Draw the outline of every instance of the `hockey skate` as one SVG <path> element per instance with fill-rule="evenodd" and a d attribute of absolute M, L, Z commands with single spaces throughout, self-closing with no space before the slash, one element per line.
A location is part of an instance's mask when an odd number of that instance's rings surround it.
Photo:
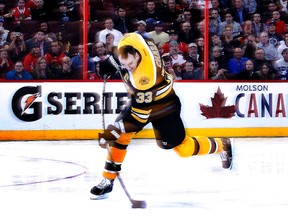
<path fill-rule="evenodd" d="M 221 138 L 221 139 L 223 143 L 223 150 L 224 151 L 220 152 L 220 156 L 222 161 L 222 166 L 224 169 L 228 169 L 230 168 L 231 170 L 232 166 L 232 160 L 233 158 L 232 153 L 232 149 L 231 142 L 229 138 Z"/>
<path fill-rule="evenodd" d="M 98 185 L 93 187 L 90 191 L 91 194 L 90 199 L 95 200 L 105 199 L 108 198 L 108 194 L 111 192 L 113 188 L 113 184 L 114 180 L 109 180 L 111 179 L 104 178 Z"/>

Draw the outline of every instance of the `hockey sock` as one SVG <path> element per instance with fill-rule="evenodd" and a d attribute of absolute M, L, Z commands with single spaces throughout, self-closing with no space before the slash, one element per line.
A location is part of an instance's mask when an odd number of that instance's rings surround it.
<path fill-rule="evenodd" d="M 117 176 L 117 172 L 121 171 L 121 166 L 125 158 L 126 154 L 126 149 L 131 140 L 132 136 L 133 138 L 134 133 L 121 133 L 120 136 L 109 149 L 108 152 L 106 159 L 105 168 L 103 172 L 103 177 L 110 179 L 115 179 Z"/>
<path fill-rule="evenodd" d="M 183 142 L 179 145 L 173 148 L 178 155 L 182 157 L 188 157 L 198 155 L 216 154 L 222 151 L 223 150 L 221 138 L 212 138 L 197 136 L 192 137 L 186 136 Z"/>

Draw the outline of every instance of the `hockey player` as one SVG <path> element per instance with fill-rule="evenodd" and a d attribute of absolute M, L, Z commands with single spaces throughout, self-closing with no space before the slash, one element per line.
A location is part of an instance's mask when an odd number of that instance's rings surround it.
<path fill-rule="evenodd" d="M 228 168 L 231 166 L 232 156 L 231 144 L 229 138 L 212 138 L 196 136 L 191 137 L 186 135 L 183 123 L 180 117 L 181 105 L 180 101 L 173 89 L 173 77 L 163 69 L 161 57 L 155 44 L 136 33 L 128 33 L 120 41 L 118 45 L 118 55 L 121 66 L 115 57 L 111 56 L 101 65 L 100 71 L 106 76 L 112 75 L 116 70 L 120 73 L 123 81 L 128 91 L 131 95 L 131 102 L 120 114 L 113 125 L 109 125 L 103 132 L 99 133 L 99 141 L 100 147 L 108 143 L 109 149 L 103 173 L 103 180 L 91 189 L 91 199 L 99 199 L 106 198 L 108 194 L 113 188 L 113 182 L 120 170 L 126 154 L 126 150 L 134 134 L 142 130 L 147 124 L 151 122 L 153 127 L 157 143 L 160 148 L 167 149 L 173 149 L 180 157 L 187 157 L 199 155 L 214 154 L 220 153 L 223 168 Z"/>

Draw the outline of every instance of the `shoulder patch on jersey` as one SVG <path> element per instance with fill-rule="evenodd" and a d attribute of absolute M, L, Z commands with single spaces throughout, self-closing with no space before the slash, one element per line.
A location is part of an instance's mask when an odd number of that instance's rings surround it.
<path fill-rule="evenodd" d="M 139 82 L 141 85 L 145 85 L 149 84 L 150 80 L 149 77 L 145 76 L 144 76 L 140 78 Z"/>

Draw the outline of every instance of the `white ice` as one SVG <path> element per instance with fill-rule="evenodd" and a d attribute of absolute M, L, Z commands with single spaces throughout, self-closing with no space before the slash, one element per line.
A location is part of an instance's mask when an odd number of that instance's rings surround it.
<path fill-rule="evenodd" d="M 112 215 L 131 216 L 181 215 L 202 216 L 225 215 L 229 216 L 240 215 L 252 215 L 263 216 L 268 215 L 287 216 L 288 212 L 288 138 L 234 138 L 234 162 L 232 170 L 226 170 L 222 169 L 219 155 L 192 157 L 186 159 L 180 158 L 172 151 L 163 150 L 158 147 L 153 139 L 134 139 L 128 149 L 127 157 L 122 167 L 121 175 L 132 198 L 136 200 L 145 200 L 147 204 L 147 209 L 132 209 L 130 203 L 118 181 L 116 181 L 114 189 L 107 200 L 89 200 L 89 191 L 101 178 L 101 174 L 106 155 L 106 150 L 100 148 L 95 140 L 59 141 L 24 141 L 0 142 L 0 216 L 14 216 L 18 215 L 31 216 L 94 216 L 99 215 L 108 216 Z"/>

